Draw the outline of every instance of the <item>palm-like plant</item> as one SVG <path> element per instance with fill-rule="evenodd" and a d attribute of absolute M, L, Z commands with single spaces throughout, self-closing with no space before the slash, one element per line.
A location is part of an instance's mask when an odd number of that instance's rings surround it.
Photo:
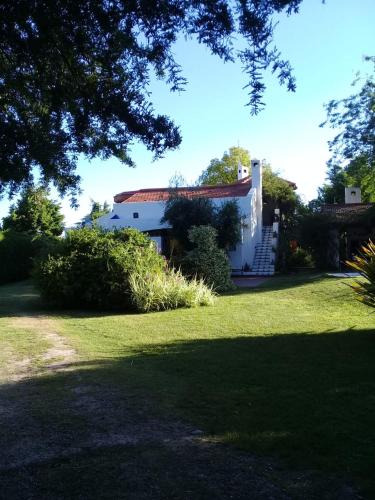
<path fill-rule="evenodd" d="M 364 280 L 355 280 L 354 284 L 350 285 L 353 290 L 358 294 L 358 300 L 359 300 L 369 306 L 375 308 L 375 244 L 370 239 L 367 244 L 362 246 L 358 255 L 354 256 L 353 261 L 346 261 L 347 266 L 360 273 Z"/>

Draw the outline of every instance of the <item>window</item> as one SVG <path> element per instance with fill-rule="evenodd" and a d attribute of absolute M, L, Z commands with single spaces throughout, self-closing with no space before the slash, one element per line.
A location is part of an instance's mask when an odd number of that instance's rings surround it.
<path fill-rule="evenodd" d="M 112 216 L 111 219 L 120 219 L 120 217 L 116 214 Z"/>
<path fill-rule="evenodd" d="M 133 214 L 133 218 L 135 219 L 139 218 L 139 213 L 138 212 L 134 212 Z"/>

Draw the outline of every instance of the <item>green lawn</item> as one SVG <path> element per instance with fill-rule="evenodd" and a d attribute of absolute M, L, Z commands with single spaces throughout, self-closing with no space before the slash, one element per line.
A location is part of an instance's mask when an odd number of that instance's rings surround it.
<path fill-rule="evenodd" d="M 88 312 L 47 312 L 57 322 L 64 336 L 79 354 L 79 361 L 75 362 L 73 372 L 52 376 L 39 376 L 37 392 L 45 391 L 53 402 L 45 405 L 35 404 L 35 415 L 41 419 L 55 418 L 56 432 L 68 432 L 69 426 L 85 426 L 80 418 L 74 419 L 64 413 L 65 402 L 62 387 L 68 386 L 74 373 L 88 381 L 104 388 L 110 385 L 140 401 L 150 401 L 154 412 L 175 416 L 201 429 L 213 439 L 265 456 L 274 457 L 287 468 L 320 470 L 325 474 L 338 474 L 352 480 L 370 496 L 375 493 L 374 479 L 375 473 L 375 316 L 369 309 L 355 301 L 351 291 L 342 280 L 309 276 L 274 278 L 257 289 L 240 291 L 219 298 L 213 307 L 139 315 L 131 314 L 95 314 Z M 30 284 L 24 283 L 0 288 L 0 347 L 34 354 L 43 349 L 43 342 L 12 325 L 12 316 L 28 314 L 41 308 Z"/>

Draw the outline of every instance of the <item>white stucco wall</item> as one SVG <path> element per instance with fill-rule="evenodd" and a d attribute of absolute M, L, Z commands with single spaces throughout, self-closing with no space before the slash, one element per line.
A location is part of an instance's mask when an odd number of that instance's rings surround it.
<path fill-rule="evenodd" d="M 111 212 L 97 219 L 96 223 L 104 229 L 113 229 L 127 227 L 133 227 L 138 229 L 141 231 L 146 231 L 171 227 L 167 224 L 161 224 L 160 221 L 164 214 L 165 202 L 143 202 L 141 203 L 115 203 Z M 134 213 L 138 213 L 139 217 L 134 219 L 133 215 Z M 111 218 L 116 215 L 120 218 L 118 219 L 113 219 Z"/>
<path fill-rule="evenodd" d="M 169 224 L 161 224 L 160 221 L 164 214 L 165 202 L 143 202 L 141 203 L 115 203 L 111 212 L 97 219 L 96 223 L 101 227 L 108 230 L 126 227 L 133 227 L 142 231 L 148 231 L 169 228 Z M 259 231 L 257 231 L 258 212 L 256 190 L 257 189 L 251 188 L 247 196 L 235 198 L 213 198 L 212 201 L 215 206 L 219 206 L 232 199 L 236 199 L 238 203 L 243 222 L 242 227 L 242 241 L 237 244 L 235 251 L 228 252 L 231 263 L 233 269 L 241 269 L 246 263 L 251 266 L 254 258 L 255 246 L 258 241 Z M 138 213 L 138 218 L 134 218 L 133 213 Z M 118 219 L 112 219 L 113 216 L 118 216 Z"/>

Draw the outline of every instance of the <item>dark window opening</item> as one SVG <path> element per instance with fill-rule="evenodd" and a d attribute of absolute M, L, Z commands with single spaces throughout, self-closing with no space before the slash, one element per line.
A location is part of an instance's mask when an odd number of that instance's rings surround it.
<path fill-rule="evenodd" d="M 113 216 L 112 215 L 111 219 L 120 219 L 120 218 L 117 214 Z"/>
<path fill-rule="evenodd" d="M 135 219 L 139 218 L 139 213 L 138 212 L 134 212 L 133 214 L 133 218 Z"/>

